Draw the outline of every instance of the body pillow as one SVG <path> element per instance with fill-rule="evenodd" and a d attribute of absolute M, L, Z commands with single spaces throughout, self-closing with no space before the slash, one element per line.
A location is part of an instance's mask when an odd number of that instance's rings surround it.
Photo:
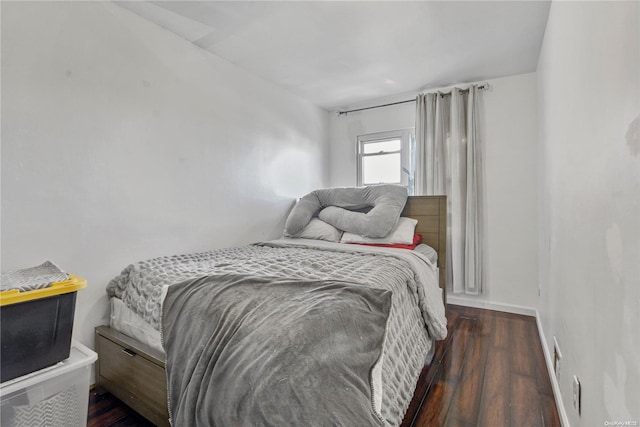
<path fill-rule="evenodd" d="M 316 190 L 306 195 L 298 201 L 287 218 L 285 228 L 286 234 L 293 235 L 300 233 L 313 217 L 317 216 L 323 221 L 341 230 L 373 238 L 380 238 L 389 234 L 396 225 L 407 199 L 407 190 L 404 186 L 389 184 L 384 184 L 366 187 L 347 187 Z M 361 211 L 367 209 L 372 208 L 366 212 Z"/>

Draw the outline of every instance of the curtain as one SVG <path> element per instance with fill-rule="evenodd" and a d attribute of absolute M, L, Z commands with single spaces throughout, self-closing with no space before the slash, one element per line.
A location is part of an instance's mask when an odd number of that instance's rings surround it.
<path fill-rule="evenodd" d="M 448 203 L 447 226 L 447 287 L 455 293 L 481 294 L 483 287 L 482 230 L 482 171 L 479 128 L 478 123 L 478 88 L 474 85 L 467 90 L 453 89 L 450 94 L 436 93 L 419 94 L 416 100 L 416 141 L 414 186 L 415 194 L 433 195 L 446 194 Z"/>

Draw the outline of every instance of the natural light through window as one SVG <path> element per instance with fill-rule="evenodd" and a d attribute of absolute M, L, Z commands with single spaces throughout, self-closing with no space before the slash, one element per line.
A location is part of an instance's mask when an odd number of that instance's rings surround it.
<path fill-rule="evenodd" d="M 363 154 L 376 154 L 386 152 L 400 152 L 401 148 L 401 139 L 393 139 L 391 140 L 375 142 L 377 141 L 365 142 L 363 148 Z"/>
<path fill-rule="evenodd" d="M 391 153 L 381 152 L 381 154 L 376 154 L 372 156 L 367 156 L 362 158 L 363 166 L 363 184 L 366 185 L 384 183 L 401 183 L 401 172 L 400 153 Z"/>
<path fill-rule="evenodd" d="M 358 185 L 372 185 L 386 183 L 409 185 L 410 178 L 409 153 L 411 130 L 401 130 L 365 135 L 361 135 L 357 137 L 358 151 Z"/>

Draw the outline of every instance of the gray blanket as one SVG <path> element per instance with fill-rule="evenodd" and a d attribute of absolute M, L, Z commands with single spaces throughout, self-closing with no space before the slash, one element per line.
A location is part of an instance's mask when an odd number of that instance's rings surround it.
<path fill-rule="evenodd" d="M 370 381 L 374 364 L 381 356 L 387 320 L 391 306 L 392 292 L 340 281 L 273 279 L 236 274 L 225 274 L 194 279 L 169 287 L 164 303 L 162 328 L 167 360 L 170 414 L 174 426 L 367 426 L 384 425 L 374 409 Z"/>
<path fill-rule="evenodd" d="M 23 292 L 49 287 L 53 283 L 69 280 L 69 275 L 61 270 L 58 266 L 51 261 L 47 261 L 38 266 L 9 272 L 4 272 L 0 274 L 0 290 L 2 292 L 13 289 L 17 289 Z"/>

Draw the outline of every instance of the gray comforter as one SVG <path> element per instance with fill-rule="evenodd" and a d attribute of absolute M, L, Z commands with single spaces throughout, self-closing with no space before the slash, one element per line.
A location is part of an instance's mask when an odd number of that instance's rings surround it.
<path fill-rule="evenodd" d="M 386 324 L 386 333 L 380 357 L 371 374 L 371 386 L 374 409 L 389 425 L 399 425 L 412 395 L 425 356 L 432 344 L 432 340 L 442 339 L 446 334 L 446 321 L 435 269 L 427 259 L 412 251 L 374 248 L 298 239 L 283 239 L 265 243 L 237 248 L 223 249 L 202 253 L 152 259 L 130 265 L 107 286 L 109 295 L 120 299 L 132 310 L 156 328 L 160 330 L 162 299 L 168 289 L 187 280 L 208 276 L 238 275 L 244 277 L 262 277 L 281 278 L 302 281 L 342 281 L 391 292 L 391 307 Z"/>
<path fill-rule="evenodd" d="M 384 425 L 375 411 L 370 384 L 371 371 L 381 354 L 391 300 L 391 292 L 338 281 L 282 280 L 231 274 L 189 280 L 169 288 L 164 304 L 162 329 L 167 357 L 167 372 L 171 421 L 174 426 L 369 426 Z"/>

